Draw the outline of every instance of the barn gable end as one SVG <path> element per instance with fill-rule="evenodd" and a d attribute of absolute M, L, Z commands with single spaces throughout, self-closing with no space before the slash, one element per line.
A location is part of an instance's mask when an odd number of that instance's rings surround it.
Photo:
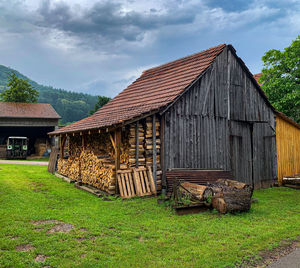
<path fill-rule="evenodd" d="M 212 65 L 198 81 L 167 110 L 164 116 L 165 124 L 164 139 L 164 171 L 176 168 L 212 169 L 231 170 L 238 180 L 261 187 L 265 182 L 271 184 L 272 180 L 276 178 L 276 160 L 275 127 L 274 113 L 272 108 L 247 69 L 236 55 L 234 50 L 230 45 L 219 54 Z"/>

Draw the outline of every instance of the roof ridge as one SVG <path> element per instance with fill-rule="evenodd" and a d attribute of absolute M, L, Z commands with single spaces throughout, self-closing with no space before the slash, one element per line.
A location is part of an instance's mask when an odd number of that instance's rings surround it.
<path fill-rule="evenodd" d="M 142 75 L 147 72 L 152 70 L 161 68 L 165 66 L 173 64 L 184 60 L 188 58 L 191 58 L 197 55 L 204 55 L 208 53 L 210 52 L 208 51 L 215 50 L 217 48 L 225 47 L 227 45 L 224 43 L 213 47 L 206 49 L 202 51 L 191 54 L 180 58 L 175 60 L 170 61 L 166 63 L 153 67 L 143 71 Z"/>
<path fill-rule="evenodd" d="M 84 131 L 92 129 L 98 129 L 119 124 L 123 124 L 144 114 L 148 114 L 154 111 L 158 111 L 172 102 L 194 81 L 210 66 L 215 62 L 217 56 L 225 50 L 228 44 L 221 44 L 181 58 L 180 58 L 146 70 L 136 79 L 108 103 L 99 109 L 92 115 L 57 131 L 51 132 L 51 136 L 59 133 L 63 133 Z"/>

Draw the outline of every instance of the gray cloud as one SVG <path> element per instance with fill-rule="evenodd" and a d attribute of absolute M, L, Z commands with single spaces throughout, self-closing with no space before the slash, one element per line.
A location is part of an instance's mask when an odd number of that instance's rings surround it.
<path fill-rule="evenodd" d="M 162 1 L 152 0 L 121 0 L 106 2 L 99 0 L 50 0 L 46 1 L 30 0 L 0 0 L 0 63 L 14 68 L 40 83 L 71 90 L 90 92 L 94 94 L 103 94 L 113 97 L 123 89 L 145 69 L 191 54 L 221 43 L 232 43 L 241 57 L 253 72 L 258 72 L 261 67 L 261 56 L 271 48 L 281 49 L 287 46 L 299 33 L 300 28 L 299 11 L 299 0 L 250 0 L 245 6 L 241 0 L 237 0 L 238 6 L 226 6 L 226 1 L 204 0 L 166 0 Z"/>
<path fill-rule="evenodd" d="M 183 8 L 176 10 L 166 10 L 161 14 L 156 9 L 151 9 L 147 12 L 123 11 L 123 7 L 121 3 L 105 2 L 97 2 L 92 7 L 84 9 L 77 13 L 67 4 L 63 2 L 55 3 L 51 4 L 49 0 L 43 2 L 38 10 L 40 16 L 40 20 L 36 22 L 36 25 L 47 28 L 60 30 L 70 34 L 83 36 L 94 35 L 110 40 L 117 41 L 115 40 L 137 41 L 143 39 L 144 34 L 148 31 L 158 29 L 164 26 L 190 24 L 195 20 L 196 12 L 189 9 Z"/>

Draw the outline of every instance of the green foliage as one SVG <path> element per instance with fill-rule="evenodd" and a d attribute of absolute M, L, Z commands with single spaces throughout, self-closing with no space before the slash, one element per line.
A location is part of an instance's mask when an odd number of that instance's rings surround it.
<path fill-rule="evenodd" d="M 5 102 L 27 102 L 32 103 L 37 102 L 37 101 L 39 94 L 37 90 L 33 88 L 29 82 L 29 81 L 17 77 L 17 76 L 14 72 L 9 75 L 9 80 L 7 84 L 7 88 L 1 93 L 0 94 L 1 100 Z"/>
<path fill-rule="evenodd" d="M 98 100 L 94 107 L 94 109 L 90 111 L 90 115 L 92 115 L 94 113 L 103 106 L 111 100 L 111 98 L 103 96 L 98 96 Z"/>
<path fill-rule="evenodd" d="M 290 241 L 300 235 L 300 196 L 297 190 L 281 187 L 253 191 L 255 197 L 260 201 L 252 204 L 251 210 L 247 213 L 238 213 L 234 215 L 220 215 L 215 212 L 207 212 L 193 215 L 177 216 L 172 210 L 157 204 L 157 198 L 136 198 L 132 200 L 120 200 L 106 201 L 78 189 L 47 172 L 47 166 L 13 165 L 0 165 L 0 267 L 128 267 L 237 267 L 242 259 L 250 259 L 263 250 L 278 246 L 282 240 Z M 58 220 L 76 226 L 71 232 L 54 234 L 47 232 L 56 223 L 33 225 L 32 220 Z M 35 247 L 31 251 L 25 252 L 16 251 L 16 246 L 30 244 Z M 37 263 L 33 260 L 39 253 L 48 257 L 44 263 Z"/>
<path fill-rule="evenodd" d="M 300 123 L 300 47 L 300 34 L 295 41 L 293 41 L 291 45 L 282 51 L 273 49 L 265 53 L 262 59 L 264 63 L 264 67 L 262 70 L 262 75 L 259 82 L 263 83 L 262 88 L 266 93 L 270 101 L 278 111 L 282 112 L 296 121 Z"/>
<path fill-rule="evenodd" d="M 39 92 L 38 103 L 50 103 L 62 118 L 61 123 L 65 124 L 68 122 L 74 122 L 83 119 L 89 115 L 90 110 L 92 110 L 97 102 L 97 98 L 89 94 L 80 93 L 68 91 L 61 89 L 57 89 L 50 86 L 44 86 L 37 83 L 29 79 L 25 76 L 18 72 L 12 69 L 2 65 L 0 65 L 0 92 L 4 90 L 8 81 L 9 75 L 13 71 L 17 77 L 28 80 L 31 85 Z"/>

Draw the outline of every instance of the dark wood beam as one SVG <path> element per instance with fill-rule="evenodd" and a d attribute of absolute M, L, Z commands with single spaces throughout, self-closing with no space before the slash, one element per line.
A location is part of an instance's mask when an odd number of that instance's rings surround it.
<path fill-rule="evenodd" d="M 152 136 L 153 140 L 153 176 L 155 187 L 157 187 L 157 158 L 156 141 L 156 115 L 154 114 L 152 119 L 153 119 L 152 123 L 153 137 Z"/>
<path fill-rule="evenodd" d="M 136 143 L 136 168 L 138 168 L 139 164 L 139 121 L 136 122 L 136 127 L 135 131 L 136 129 L 135 133 Z"/>
<path fill-rule="evenodd" d="M 120 169 L 120 157 L 121 141 L 121 129 L 119 128 L 115 130 L 115 142 L 116 148 L 115 161 L 116 171 Z"/>
<path fill-rule="evenodd" d="M 165 124 L 165 115 L 164 113 L 161 117 L 160 124 L 160 136 L 161 146 L 160 157 L 160 161 L 162 173 L 162 187 L 165 188 L 166 188 L 166 178 L 165 161 L 165 153 L 164 142 Z"/>
<path fill-rule="evenodd" d="M 60 139 L 60 159 L 64 159 L 64 150 L 66 139 L 68 137 L 64 136 L 61 136 Z"/>
<path fill-rule="evenodd" d="M 83 152 L 86 148 L 86 135 L 82 135 L 82 146 Z"/>

